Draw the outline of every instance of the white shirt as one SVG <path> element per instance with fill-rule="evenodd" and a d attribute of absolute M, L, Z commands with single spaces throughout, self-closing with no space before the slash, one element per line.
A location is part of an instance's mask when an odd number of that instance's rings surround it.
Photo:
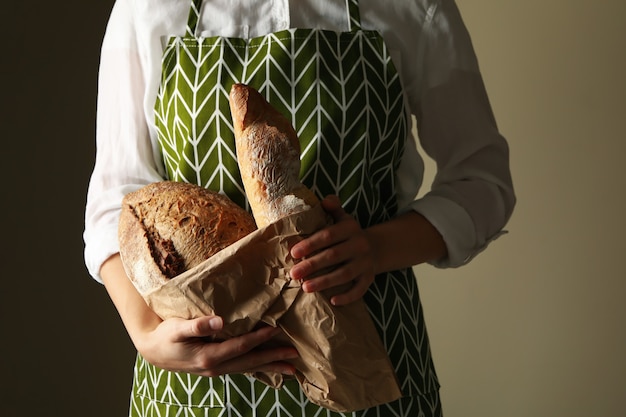
<path fill-rule="evenodd" d="M 419 140 L 423 148 L 437 163 L 438 171 L 429 193 L 415 201 L 423 180 L 423 162 L 415 146 L 415 138 L 409 136 L 398 179 L 400 207 L 404 210 L 413 209 L 427 217 L 445 238 L 449 256 L 435 263 L 439 267 L 455 267 L 466 263 L 499 234 L 511 215 L 515 202 L 509 167 L 507 143 L 498 132 L 484 88 L 471 42 L 454 0 L 360 0 L 362 29 L 379 31 L 387 44 L 402 81 L 411 114 L 416 115 Z M 86 264 L 92 276 L 100 282 L 99 270 L 102 262 L 119 251 L 117 228 L 122 196 L 149 183 L 162 180 L 165 174 L 153 122 L 153 108 L 160 81 L 162 51 L 169 36 L 184 34 L 191 0 L 117 0 L 112 11 L 103 42 L 100 65 L 96 141 L 97 149 L 96 162 L 88 190 L 84 235 Z M 345 0 L 204 0 L 197 34 L 204 36 L 255 37 L 291 27 L 314 28 L 342 31 L 348 30 Z"/>

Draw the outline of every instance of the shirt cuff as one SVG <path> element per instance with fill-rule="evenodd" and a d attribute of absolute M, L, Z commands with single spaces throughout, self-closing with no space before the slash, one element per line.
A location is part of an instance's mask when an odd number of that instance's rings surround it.
<path fill-rule="evenodd" d="M 469 214 L 458 204 L 448 199 L 442 197 L 431 195 L 427 195 L 411 203 L 407 209 L 411 209 L 423 215 L 439 232 L 442 236 L 447 247 L 447 256 L 443 258 L 429 263 L 438 268 L 453 268 L 461 266 L 467 263 L 483 249 L 476 246 L 477 239 L 474 224 Z"/>
<path fill-rule="evenodd" d="M 102 279 L 100 275 L 100 269 L 103 263 L 109 258 L 119 252 L 118 231 L 116 227 L 109 227 L 89 235 L 85 234 L 85 242 L 86 242 L 84 254 L 86 266 L 90 274 L 97 282 L 102 283 Z"/>

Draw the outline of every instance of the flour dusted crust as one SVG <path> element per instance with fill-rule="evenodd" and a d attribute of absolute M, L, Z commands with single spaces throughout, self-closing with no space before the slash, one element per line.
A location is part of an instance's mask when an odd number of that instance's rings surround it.
<path fill-rule="evenodd" d="M 284 217 L 307 209 L 319 202 L 313 192 L 300 182 L 299 176 L 300 166 L 300 144 L 296 133 L 289 120 L 274 108 L 253 88 L 243 84 L 236 84 L 232 86 L 229 99 L 233 122 L 237 157 L 243 184 L 253 214 L 258 227 L 263 227 Z"/>
<path fill-rule="evenodd" d="M 256 229 L 252 216 L 225 196 L 196 185 L 169 181 L 164 181 L 148 185 L 132 193 L 127 194 L 123 200 L 119 226 L 120 253 L 127 273 L 141 294 L 145 294 L 167 282 L 172 278 L 204 261 L 222 249 L 232 244 Z"/>

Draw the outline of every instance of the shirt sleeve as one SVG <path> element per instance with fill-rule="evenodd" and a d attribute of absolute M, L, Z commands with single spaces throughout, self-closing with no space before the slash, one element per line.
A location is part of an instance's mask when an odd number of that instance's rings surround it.
<path fill-rule="evenodd" d="M 425 15 L 425 19 L 414 64 L 418 75 L 408 86 L 407 92 L 412 111 L 416 118 L 419 141 L 424 150 L 436 163 L 437 171 L 430 191 L 410 204 L 410 208 L 424 215 L 442 234 L 448 249 L 448 256 L 433 263 L 437 267 L 456 267 L 467 263 L 487 246 L 489 242 L 502 234 L 502 230 L 512 213 L 516 201 L 510 172 L 508 144 L 498 130 L 486 92 L 469 35 L 454 0 L 434 1 Z"/>
<path fill-rule="evenodd" d="M 121 202 L 124 195 L 146 184 L 161 180 L 165 173 L 159 159 L 159 151 L 151 142 L 144 108 L 146 85 L 143 62 L 133 23 L 132 4 L 127 0 L 117 0 L 110 16 L 102 46 L 99 72 L 96 129 L 96 159 L 87 194 L 84 237 L 85 247 L 84 255 L 87 268 L 94 279 L 101 282 L 99 271 L 102 264 L 106 259 L 119 251 L 117 232 Z"/>

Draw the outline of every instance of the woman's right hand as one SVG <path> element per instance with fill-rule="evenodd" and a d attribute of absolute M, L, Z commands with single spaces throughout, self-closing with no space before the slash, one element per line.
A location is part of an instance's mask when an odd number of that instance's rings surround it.
<path fill-rule="evenodd" d="M 295 348 L 291 347 L 268 348 L 256 349 L 261 345 L 280 333 L 280 329 L 267 326 L 243 335 L 219 342 L 206 341 L 222 328 L 223 323 L 220 317 L 208 316 L 190 320 L 180 319 L 170 319 L 163 321 L 152 330 L 139 338 L 136 342 L 139 351 L 147 361 L 160 368 L 172 371 L 180 371 L 210 377 L 234 373 L 259 372 L 275 372 L 290 375 L 294 375 L 295 369 L 293 365 L 284 361 L 297 358 L 298 354 Z"/>
<path fill-rule="evenodd" d="M 291 374 L 295 372 L 295 367 L 285 361 L 298 357 L 296 349 L 291 347 L 259 348 L 273 337 L 281 330 L 269 326 L 220 342 L 207 341 L 221 330 L 223 323 L 221 317 L 209 316 L 189 320 L 183 319 L 173 319 L 163 320 L 153 312 L 135 288 L 126 274 L 119 254 L 108 259 L 101 268 L 101 278 L 138 352 L 150 363 L 163 369 L 207 376 L 214 376 L 233 373 L 272 372 Z"/>

